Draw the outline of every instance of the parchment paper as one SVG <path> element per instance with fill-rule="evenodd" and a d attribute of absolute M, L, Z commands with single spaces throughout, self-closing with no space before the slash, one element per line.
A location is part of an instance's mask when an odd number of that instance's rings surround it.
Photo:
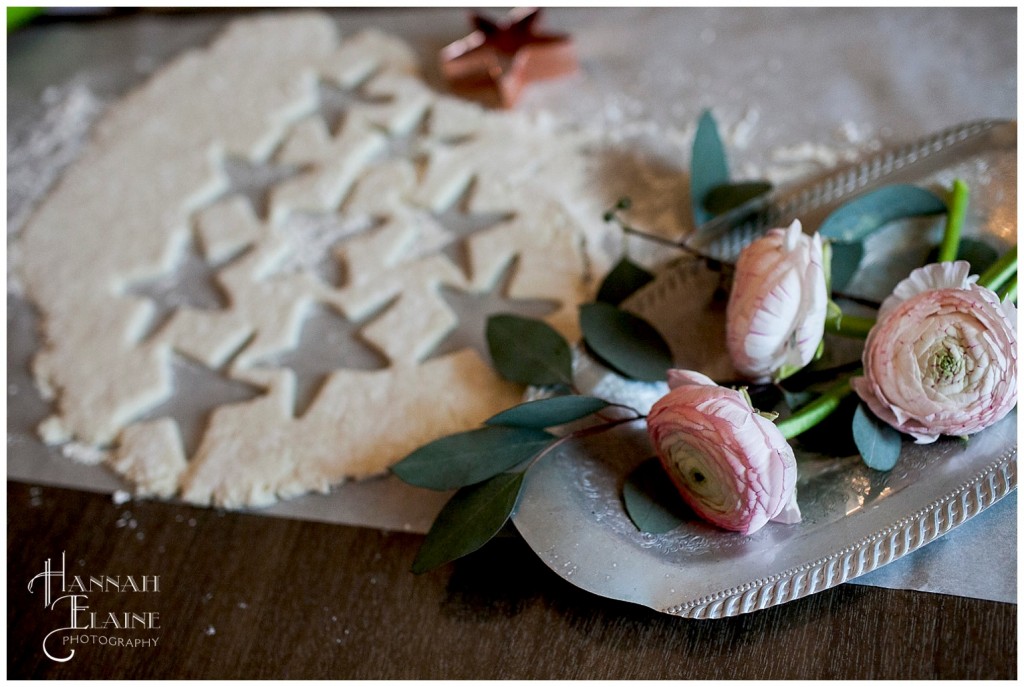
<path fill-rule="evenodd" d="M 734 177 L 796 177 L 883 142 L 905 140 L 961 121 L 991 117 L 1016 118 L 1016 8 L 777 8 L 563 9 L 546 10 L 545 25 L 575 36 L 582 72 L 561 81 L 531 85 L 518 108 L 572 120 L 598 137 L 633 152 L 623 159 L 623 194 L 634 184 L 658 184 L 685 171 L 694 124 L 703 108 L 711 107 L 723 132 Z M 8 37 L 8 236 L 13 235 L 63 167 L 72 160 L 102 109 L 182 50 L 208 42 L 235 12 L 145 12 L 126 17 L 30 27 Z M 1016 494 L 932 544 L 855 582 L 866 584 L 1016 602 Z M 36 440 L 34 427 L 48 412 L 32 385 L 28 364 L 37 346 L 33 312 L 8 280 L 8 479 L 111 493 L 127 488 L 111 472 L 71 460 Z M 331 494 L 304 497 L 260 511 L 267 516 L 305 519 L 424 533 L 448 495 L 410 488 L 393 479 L 384 478 L 340 487 Z M 332 10 L 343 34 L 372 26 L 403 36 L 422 57 L 427 81 L 443 90 L 435 63 L 437 49 L 468 32 L 467 13 L 458 9 Z M 638 219 L 658 223 L 672 202 Z"/>

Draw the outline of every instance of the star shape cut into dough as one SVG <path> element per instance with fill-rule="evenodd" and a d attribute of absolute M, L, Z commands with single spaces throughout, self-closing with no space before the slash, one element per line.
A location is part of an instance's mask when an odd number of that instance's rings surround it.
<path fill-rule="evenodd" d="M 386 368 L 388 364 L 386 357 L 365 342 L 359 334 L 361 324 L 348 320 L 331 307 L 318 303 L 313 306 L 303 324 L 298 345 L 291 351 L 261 362 L 260 367 L 271 365 L 290 369 L 294 375 L 295 380 L 293 416 L 300 419 L 306 412 L 331 374 L 341 369 L 374 370 Z"/>
<path fill-rule="evenodd" d="M 397 160 L 404 160 L 415 163 L 422 161 L 429 153 L 428 147 L 424 140 L 428 130 L 427 117 L 423 116 L 410 130 L 399 133 L 392 133 L 384 132 L 387 136 L 386 143 L 373 162 L 378 165 Z"/>
<path fill-rule="evenodd" d="M 285 181 L 306 171 L 303 166 L 256 161 L 234 155 L 225 155 L 219 161 L 220 171 L 226 180 L 226 188 L 211 200 L 210 204 L 234 195 L 239 195 L 245 198 L 258 218 L 265 221 L 268 217 L 270 204 L 270 194 L 273 188 Z"/>
<path fill-rule="evenodd" d="M 507 265 L 490 290 L 482 293 L 476 293 L 445 286 L 440 288 L 443 298 L 458 316 L 458 323 L 437 346 L 425 360 L 429 360 L 466 348 L 472 348 L 486 361 L 491 359 L 486 339 L 486 324 L 489 316 L 500 313 L 506 313 L 533 318 L 541 318 L 556 310 L 558 306 L 556 301 L 537 299 L 514 299 L 507 296 L 516 271 L 517 260 L 513 259 Z"/>
<path fill-rule="evenodd" d="M 321 118 L 330 134 L 334 136 L 340 132 L 347 118 L 356 106 L 369 106 L 384 105 L 391 102 L 391 97 L 366 93 L 364 87 L 367 82 L 374 77 L 372 73 L 367 75 L 352 87 L 344 87 L 333 81 L 322 78 L 317 81 L 315 98 L 316 102 L 315 108 L 310 114 Z"/>
<path fill-rule="evenodd" d="M 460 195 L 442 212 L 433 212 L 432 216 L 451 236 L 450 240 L 441 251 L 470 278 L 470 263 L 467 245 L 469 238 L 478 233 L 513 218 L 514 214 L 506 212 L 493 212 L 475 213 L 468 210 L 475 184 L 471 181 Z"/>
<path fill-rule="evenodd" d="M 174 392 L 166 401 L 144 413 L 135 421 L 144 421 L 167 417 L 173 418 L 178 427 L 187 456 L 193 455 L 199 444 L 211 413 L 220 406 L 248 401 L 265 393 L 262 388 L 226 376 L 220 371 L 206 366 L 189 358 L 175 354 L 172 359 L 171 366 Z"/>
<path fill-rule="evenodd" d="M 236 255 L 217 262 L 209 262 L 199 255 L 194 242 L 189 240 L 172 272 L 139 282 L 127 289 L 128 293 L 145 297 L 151 305 L 152 312 L 146 327 L 139 340 L 145 340 L 159 330 L 178 309 L 185 307 L 202 310 L 222 310 L 229 306 L 228 298 L 216 278 L 217 272 L 242 256 Z"/>
<path fill-rule="evenodd" d="M 572 42 L 567 34 L 540 33 L 536 28 L 540 15 L 540 9 L 516 9 L 503 20 L 493 21 L 477 13 L 470 15 L 475 30 L 467 36 L 443 48 L 440 54 L 442 72 L 454 89 L 474 93 L 490 90 L 502 107 L 512 107 L 526 84 L 532 81 L 553 78 L 573 73 L 578 67 Z"/>

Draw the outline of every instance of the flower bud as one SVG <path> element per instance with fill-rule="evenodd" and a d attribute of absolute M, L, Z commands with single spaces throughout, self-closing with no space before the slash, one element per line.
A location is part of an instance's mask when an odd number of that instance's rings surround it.
<path fill-rule="evenodd" d="M 773 229 L 746 247 L 739 257 L 727 309 L 726 345 L 732 362 L 737 371 L 755 381 L 764 382 L 778 376 L 780 371 L 801 369 L 814 358 L 823 337 L 828 299 L 823 266 L 822 242 L 819 235 L 809 236 L 803 233 L 798 219 L 787 228 Z"/>

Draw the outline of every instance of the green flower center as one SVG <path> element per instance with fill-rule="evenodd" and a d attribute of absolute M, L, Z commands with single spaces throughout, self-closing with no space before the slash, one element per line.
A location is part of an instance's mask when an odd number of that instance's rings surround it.
<path fill-rule="evenodd" d="M 949 383 L 964 373 L 965 363 L 963 353 L 959 346 L 953 345 L 949 342 L 944 342 L 933 354 L 930 365 L 934 377 L 944 383 Z"/>

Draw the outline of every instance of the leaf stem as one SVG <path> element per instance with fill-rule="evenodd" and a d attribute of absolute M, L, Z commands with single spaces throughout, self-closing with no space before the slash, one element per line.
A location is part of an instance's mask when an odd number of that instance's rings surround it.
<path fill-rule="evenodd" d="M 1017 246 L 1015 245 L 987 269 L 980 277 L 977 283 L 981 286 L 994 290 L 997 290 L 1015 274 L 1017 270 Z"/>
<path fill-rule="evenodd" d="M 612 208 L 605 212 L 604 217 L 605 222 L 615 222 L 624 233 L 633 235 L 644 239 L 680 250 L 700 259 L 711 262 L 719 262 L 714 259 L 692 248 L 685 243 L 642 231 L 625 222 L 618 214 L 619 210 L 628 209 L 631 204 L 627 198 L 623 198 Z"/>
<path fill-rule="evenodd" d="M 866 338 L 876 321 L 874 318 L 843 314 L 842 316 L 834 319 L 827 319 L 825 330 L 828 333 L 836 334 L 852 338 Z"/>
<path fill-rule="evenodd" d="M 638 419 L 646 417 L 633 407 L 620 403 L 606 401 L 607 405 L 606 408 L 620 408 L 631 412 L 635 415 L 633 419 Z M 577 396 L 588 396 L 573 382 L 567 385 L 571 393 Z M 594 415 L 607 422 L 614 421 L 604 415 L 601 410 Z"/>
<path fill-rule="evenodd" d="M 632 412 L 634 415 L 633 420 L 637 419 L 641 419 L 647 417 L 639 411 L 632 407 L 624 404 L 619 403 L 609 402 L 608 404 L 608 408 L 620 408 Z M 614 420 L 617 421 L 618 419 Z"/>
<path fill-rule="evenodd" d="M 642 231 L 632 226 L 619 221 L 620 227 L 624 233 L 630 234 L 657 243 L 675 248 L 689 253 L 697 257 L 706 259 L 706 256 L 694 250 L 681 242 L 664 237 Z"/>
<path fill-rule="evenodd" d="M 849 377 L 847 377 L 829 389 L 819 397 L 776 425 L 782 434 L 787 440 L 795 437 L 813 427 L 823 420 L 837 408 L 840 403 L 852 390 Z"/>
<path fill-rule="evenodd" d="M 964 224 L 964 219 L 967 215 L 967 201 L 972 193 L 962 179 L 954 179 L 952 192 L 949 202 L 949 209 L 946 215 L 946 229 L 942 236 L 942 242 L 939 246 L 938 262 L 953 262 L 960 251 L 960 234 Z"/>
<path fill-rule="evenodd" d="M 1001 300 L 1009 300 L 1013 302 L 1017 302 L 1017 276 L 1015 273 L 1009 281 L 1000 288 L 998 292 L 997 292 Z"/>
<path fill-rule="evenodd" d="M 602 433 L 620 425 L 627 424 L 647 417 L 638 413 L 637 417 L 625 418 L 604 422 L 604 423 L 583 428 L 562 436 L 553 441 L 546 446 L 532 458 L 523 470 L 523 472 L 527 471 L 531 468 L 543 457 L 567 441 L 578 439 Z"/>

